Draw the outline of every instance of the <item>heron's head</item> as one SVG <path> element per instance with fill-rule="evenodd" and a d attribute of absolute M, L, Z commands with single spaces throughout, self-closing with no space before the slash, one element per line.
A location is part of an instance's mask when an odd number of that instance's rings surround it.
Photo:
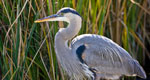
<path fill-rule="evenodd" d="M 74 19 L 76 17 L 81 18 L 80 15 L 76 12 L 77 11 L 71 8 L 67 7 L 65 8 L 63 8 L 59 10 L 56 14 L 46 17 L 45 17 L 41 19 L 36 20 L 35 22 L 37 23 L 49 21 L 65 21 L 69 23 L 71 19 Z"/>

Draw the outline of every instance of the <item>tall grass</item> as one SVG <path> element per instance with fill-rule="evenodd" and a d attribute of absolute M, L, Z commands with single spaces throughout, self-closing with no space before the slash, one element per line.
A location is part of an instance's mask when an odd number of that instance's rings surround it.
<path fill-rule="evenodd" d="M 146 30 L 146 15 L 150 15 L 150 11 L 148 11 L 148 0 L 136 0 L 138 1 L 130 0 L 55 0 L 1 0 L 0 3 L 0 79 L 5 80 L 27 80 L 42 80 L 40 79 L 49 80 L 65 80 L 69 78 L 65 75 L 64 76 L 64 71 L 60 68 L 60 64 L 57 61 L 54 49 L 54 37 L 59 28 L 58 29 L 58 25 L 63 27 L 63 23 L 53 22 L 49 22 L 37 24 L 34 23 L 35 20 L 55 13 L 63 7 L 71 7 L 77 10 L 82 17 L 83 17 L 82 28 L 79 34 L 92 33 L 106 36 L 114 41 L 120 45 L 124 48 L 135 58 L 139 61 L 142 66 L 144 66 L 145 56 L 148 56 L 150 59 L 150 55 L 145 45 L 145 39 L 149 43 L 150 39 L 147 31 Z M 124 78 L 130 80 L 136 79 L 134 78 Z"/>

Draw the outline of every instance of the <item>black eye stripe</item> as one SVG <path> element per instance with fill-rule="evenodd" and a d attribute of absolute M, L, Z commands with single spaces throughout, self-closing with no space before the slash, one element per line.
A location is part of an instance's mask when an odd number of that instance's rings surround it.
<path fill-rule="evenodd" d="M 79 13 L 74 10 L 68 9 L 63 9 L 65 10 L 60 10 L 62 11 L 58 12 L 58 14 L 63 13 L 72 13 L 77 15 L 81 17 Z"/>

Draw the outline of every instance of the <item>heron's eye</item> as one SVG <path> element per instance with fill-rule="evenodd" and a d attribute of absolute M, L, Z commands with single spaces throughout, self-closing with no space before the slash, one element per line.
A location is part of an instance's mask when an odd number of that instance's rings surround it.
<path fill-rule="evenodd" d="M 62 12 L 58 13 L 59 16 L 64 16 L 64 13 L 60 13 Z"/>

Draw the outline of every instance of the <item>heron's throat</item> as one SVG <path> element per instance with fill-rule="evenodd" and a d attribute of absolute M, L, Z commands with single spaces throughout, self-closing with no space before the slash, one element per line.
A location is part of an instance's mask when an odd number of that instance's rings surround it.
<path fill-rule="evenodd" d="M 63 51 L 62 52 L 59 50 L 68 50 L 69 48 L 67 44 L 68 44 L 68 40 L 70 40 L 76 35 L 77 35 L 81 27 L 81 20 L 77 21 L 78 20 L 72 20 L 68 25 L 68 27 L 66 28 L 62 28 L 56 33 L 55 38 L 55 47 L 56 55 L 58 50 L 58 55 L 60 51 L 61 53 L 59 54 L 66 54 L 64 53 L 66 52 L 62 53 Z"/>
<path fill-rule="evenodd" d="M 77 35 L 81 28 L 81 18 L 75 18 L 71 19 L 69 24 L 68 24 L 67 28 L 62 28 L 59 30 L 60 34 L 64 40 L 70 40 L 76 35 Z"/>

